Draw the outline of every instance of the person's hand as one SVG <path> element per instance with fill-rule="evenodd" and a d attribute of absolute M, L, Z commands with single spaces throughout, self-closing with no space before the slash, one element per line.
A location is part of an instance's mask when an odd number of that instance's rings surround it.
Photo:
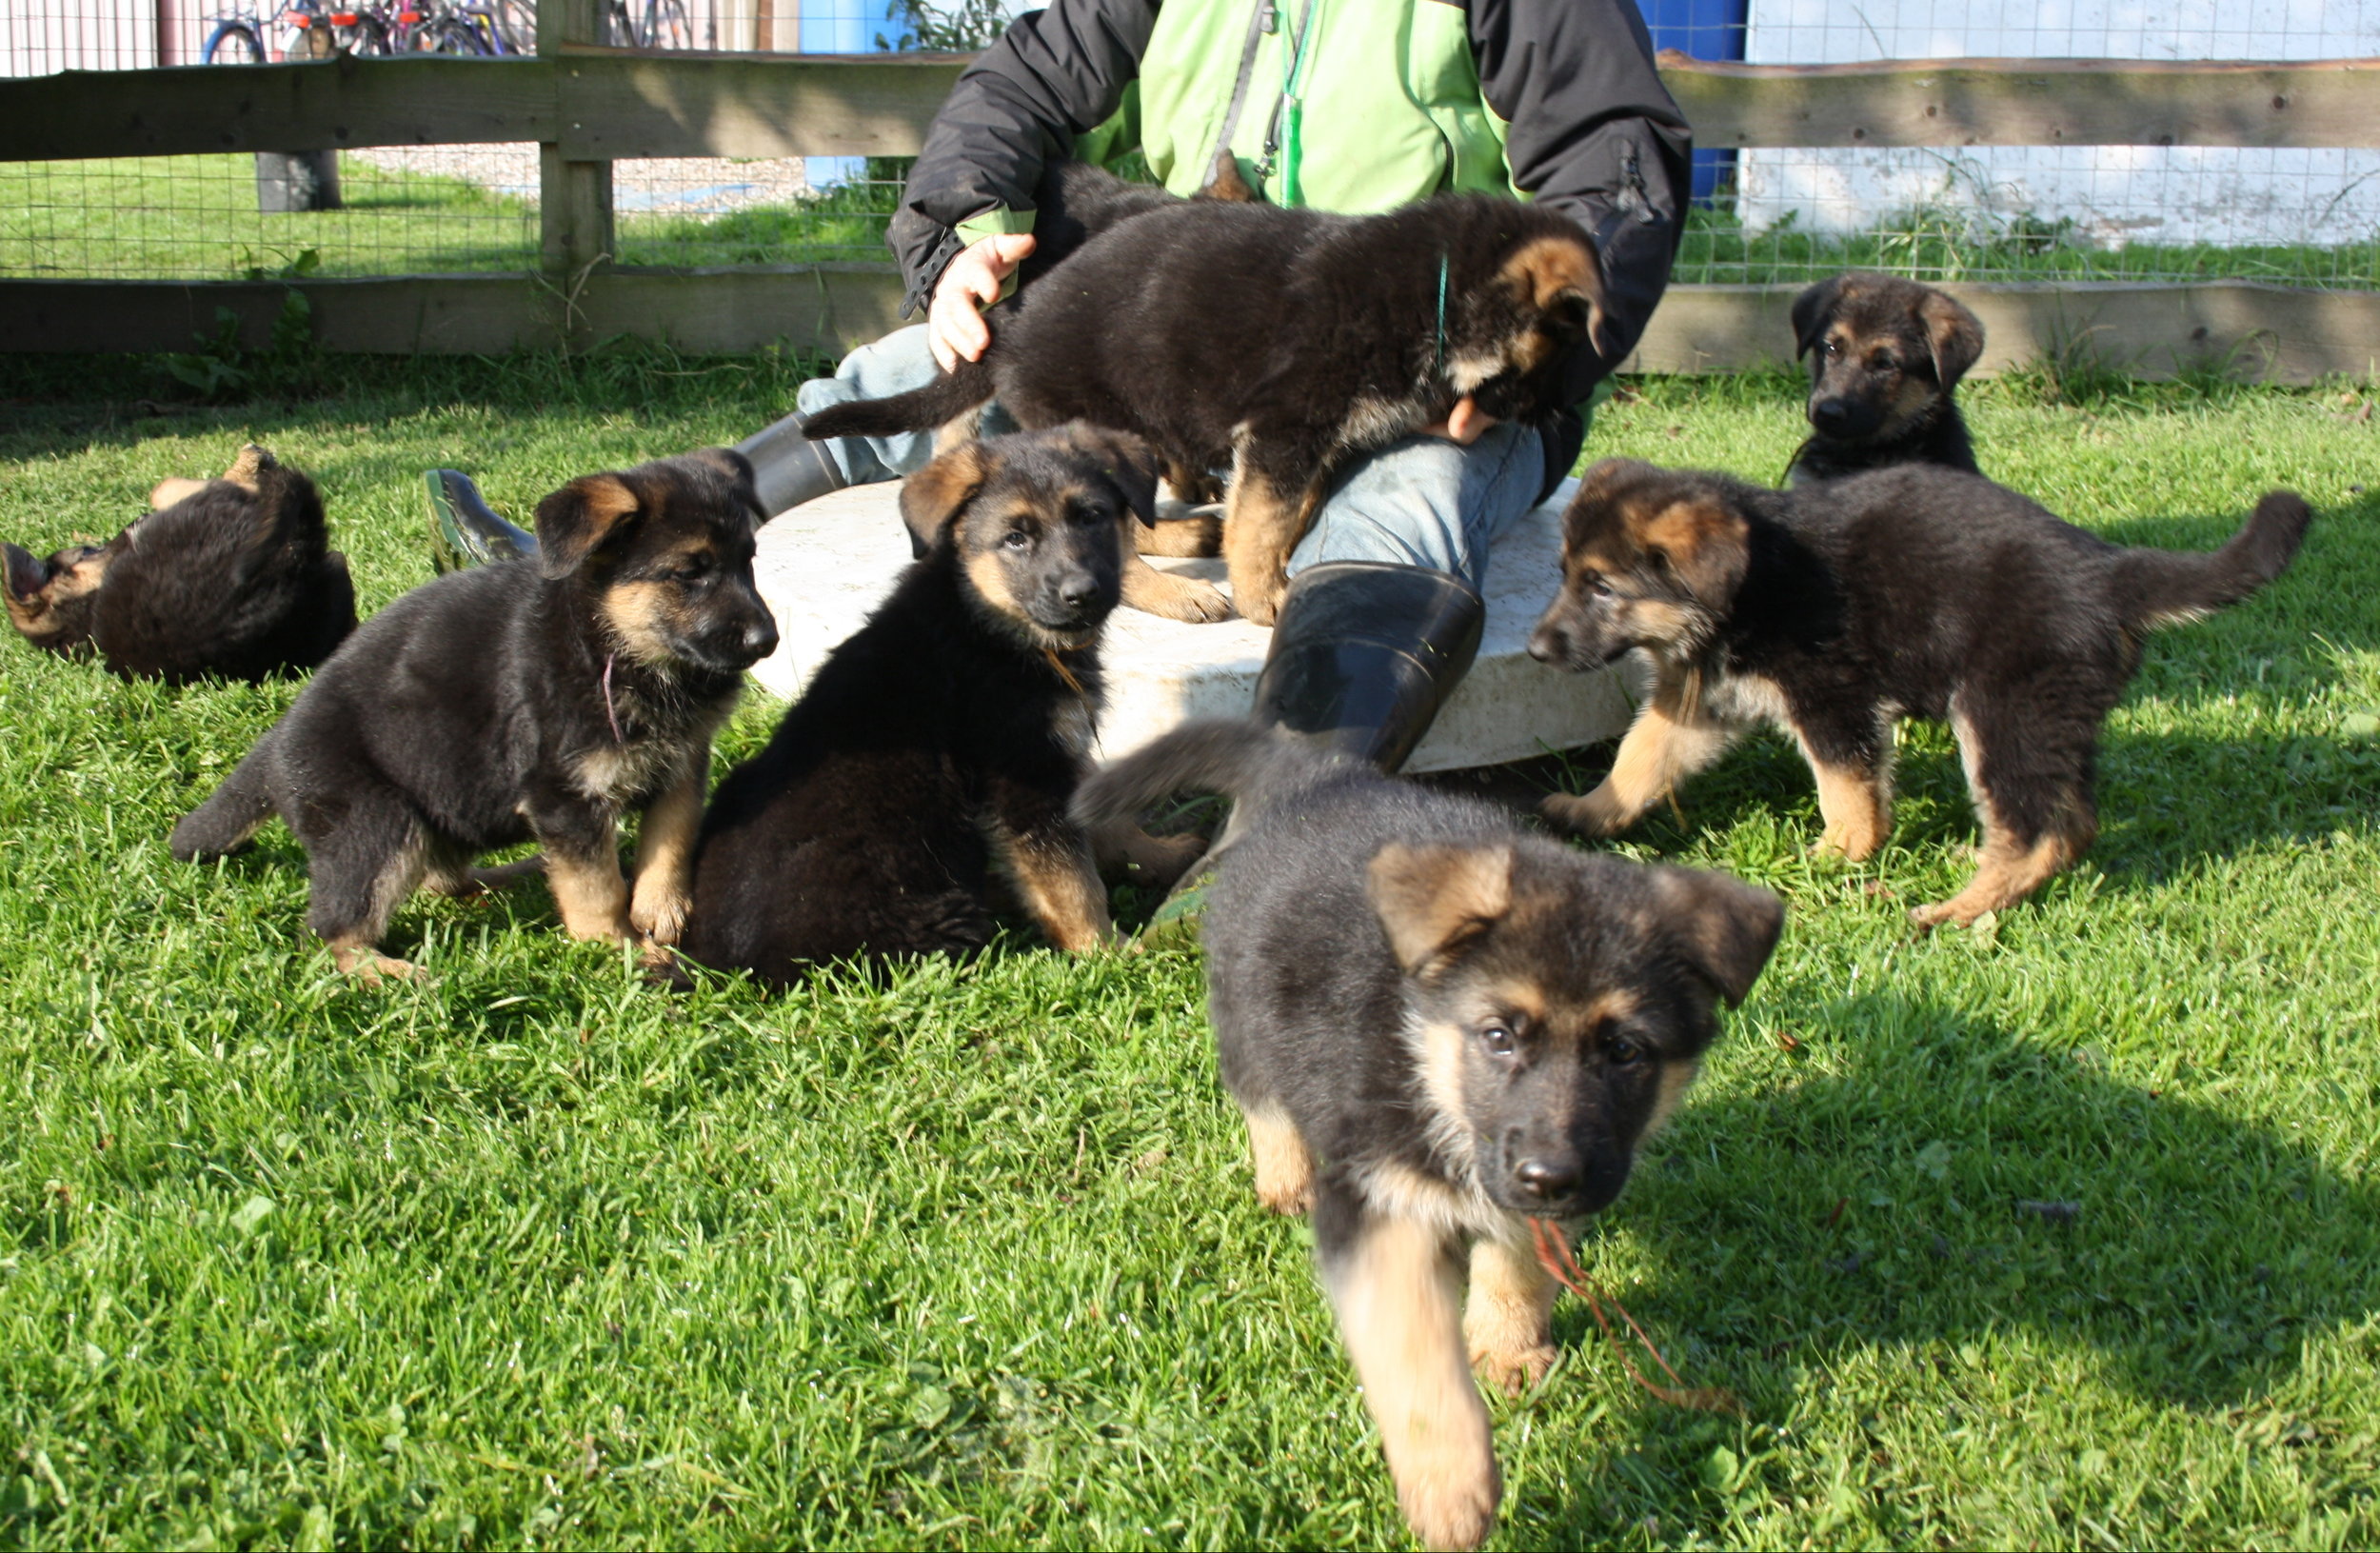
<path fill-rule="evenodd" d="M 1479 410 L 1472 397 L 1467 394 L 1458 401 L 1446 418 L 1418 428 L 1418 434 L 1446 438 L 1465 447 L 1475 443 L 1480 435 L 1497 424 L 1497 418 Z"/>
<path fill-rule="evenodd" d="M 951 259 L 937 283 L 928 309 L 930 350 L 944 372 L 954 371 L 959 362 L 980 360 L 991 339 L 980 310 L 999 301 L 1003 283 L 1034 249 L 1037 242 L 1031 233 L 995 235 L 975 242 Z"/>

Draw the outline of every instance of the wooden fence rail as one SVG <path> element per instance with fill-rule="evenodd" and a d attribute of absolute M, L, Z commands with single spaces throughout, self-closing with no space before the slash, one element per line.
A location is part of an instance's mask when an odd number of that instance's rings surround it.
<path fill-rule="evenodd" d="M 351 58 L 233 69 L 195 67 L 0 80 L 0 161 L 531 141 L 543 147 L 544 275 L 426 276 L 305 283 L 325 346 L 345 349 L 480 351 L 570 344 L 625 332 L 664 336 L 691 349 L 743 349 L 781 339 L 839 348 L 890 328 L 900 289 L 888 266 L 824 265 L 694 271 L 613 269 L 608 163 L 629 157 L 913 155 L 965 55 L 639 54 L 570 41 L 592 34 L 592 5 L 557 0 L 543 9 L 539 57 L 501 60 Z M 1801 67 L 1713 64 L 1664 53 L 1662 73 L 1704 146 L 1790 148 L 2101 145 L 2380 148 L 2380 59 L 2283 64 L 1974 59 Z M 2223 282 L 2199 285 L 1953 286 L 1988 318 L 1994 348 L 1985 368 L 2083 344 L 2149 373 L 2212 358 L 2285 380 L 2380 368 L 2380 295 Z M 228 306 L 261 342 L 284 287 L 224 283 L 0 280 L 0 349 L 180 349 Z M 1723 370 L 1778 357 L 1788 287 L 1674 287 L 1632 365 L 1649 370 Z"/>

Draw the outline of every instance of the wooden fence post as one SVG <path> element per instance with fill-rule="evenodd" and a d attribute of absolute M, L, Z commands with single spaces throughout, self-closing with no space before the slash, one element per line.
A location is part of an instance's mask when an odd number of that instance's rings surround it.
<path fill-rule="evenodd" d="M 541 144 L 541 260 L 545 277 L 563 297 L 563 316 L 557 320 L 564 339 L 585 332 L 585 325 L 572 303 L 587 276 L 615 260 L 611 162 L 565 160 L 557 142 Z M 599 42 L 599 0 L 537 0 L 538 54 L 559 57 L 564 44 Z M 556 70 L 569 69 L 557 57 Z"/>

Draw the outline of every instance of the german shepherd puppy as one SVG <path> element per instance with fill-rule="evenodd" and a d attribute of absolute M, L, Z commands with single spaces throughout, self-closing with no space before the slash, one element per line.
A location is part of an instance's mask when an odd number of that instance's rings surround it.
<path fill-rule="evenodd" d="M 735 704 L 744 669 L 775 648 L 777 628 L 752 580 L 753 530 L 762 518 L 747 462 L 730 450 L 715 449 L 572 481 L 538 505 L 538 556 L 447 574 L 401 597 L 360 627 L 211 798 L 176 826 L 170 849 L 185 862 L 233 852 L 277 811 L 308 850 L 311 926 L 330 946 L 339 966 L 372 980 L 414 968 L 374 952 L 393 909 L 420 885 L 453 893 L 482 882 L 468 867 L 478 854 L 536 839 L 565 927 L 575 938 L 673 944 L 684 924 L 690 853 L 700 821 L 711 735 Z M 633 893 L 622 877 L 615 823 L 625 810 L 643 810 Z"/>
<path fill-rule="evenodd" d="M 1954 397 L 1956 385 L 1981 355 L 1985 340 L 1982 324 L 1965 306 L 1940 291 L 1899 277 L 1853 272 L 1814 285 L 1798 295 L 1790 311 L 1799 357 L 1809 357 L 1813 383 L 1806 412 L 1813 430 L 1789 466 L 1789 482 L 1797 484 L 1909 463 L 1924 463 L 1978 474 L 1970 437 Z"/>
<path fill-rule="evenodd" d="M 694 865 L 692 910 L 683 946 L 690 959 L 783 986 L 826 960 L 973 951 L 995 930 L 987 900 L 996 863 L 1050 942 L 1070 952 L 1094 948 L 1110 935 L 1110 917 L 1089 841 L 1066 812 L 1086 759 L 1101 691 L 1099 635 L 1119 600 L 1123 525 L 1153 510 L 1156 461 L 1148 448 L 1117 434 L 1071 428 L 960 444 L 904 481 L 900 499 L 903 520 L 926 548 L 865 626 L 832 652 L 763 751 L 724 779 L 704 824 Z"/>
<path fill-rule="evenodd" d="M 310 479 L 249 444 L 221 480 L 167 480 L 151 497 L 154 509 L 105 545 L 69 548 L 40 561 L 16 545 L 5 546 L 8 610 L 13 626 L 34 646 L 69 656 L 99 655 L 117 675 L 183 684 L 208 676 L 255 682 L 285 671 L 310 669 L 326 660 L 356 625 L 354 594 L 344 555 L 329 549 L 323 504 Z"/>
<path fill-rule="evenodd" d="M 1543 1377 L 1557 1356 L 1548 1321 L 1557 1286 L 1532 1254 L 1531 1218 L 1575 1224 L 1617 1198 L 1640 1145 L 1678 1101 L 1717 1030 L 1716 1004 L 1741 1002 L 1772 951 L 1783 920 L 1777 898 L 1722 875 L 1587 854 L 1518 829 L 1503 808 L 1387 779 L 1371 767 L 1241 722 L 1191 723 L 1091 777 L 1076 798 L 1076 813 L 1089 826 L 1114 827 L 1178 789 L 1220 790 L 1238 804 L 1242 834 L 1221 853 L 1203 926 L 1210 1007 L 1222 1078 L 1246 1119 L 1259 1200 L 1284 1215 L 1311 1209 L 1319 1272 L 1382 1438 L 1405 1519 L 1430 1547 L 1472 1548 L 1489 1530 L 1501 1494 L 1488 1421 L 1470 1369 L 1514 1395 Z"/>
<path fill-rule="evenodd" d="M 1640 648 L 1650 657 L 1654 683 L 1603 783 L 1585 797 L 1549 797 L 1545 816 L 1590 836 L 1621 831 L 1682 779 L 1713 762 L 1741 729 L 1763 722 L 1792 735 L 1814 771 L 1825 827 L 1819 848 L 1857 862 L 1873 855 L 1889 832 L 1894 724 L 1907 715 L 1947 720 L 1954 730 L 1983 832 L 1977 873 L 1955 897 L 1910 912 L 1919 927 L 1972 921 L 2020 900 L 2082 854 L 2094 839 L 2097 731 L 2135 669 L 2149 629 L 2201 617 L 2250 596 L 2288 567 L 2311 518 L 2306 502 L 2286 490 L 2268 494 L 2230 544 L 2209 554 L 2115 547 L 1981 477 L 1914 464 L 1776 493 L 1719 475 L 1609 459 L 1591 469 L 1566 515 L 1562 586 L 1529 643 L 1539 661 L 1585 671 Z"/>
<path fill-rule="evenodd" d="M 1479 195 L 1447 195 L 1376 216 L 1353 217 L 1253 204 L 1189 201 L 1149 210 L 1095 236 L 1063 263 L 1064 284 L 1024 288 L 985 313 L 993 340 L 983 358 L 906 395 L 833 407 L 807 421 L 809 436 L 879 435 L 936 426 L 962 436 L 992 397 L 1027 428 L 1081 419 L 1146 437 L 1172 468 L 1231 468 L 1222 538 L 1236 606 L 1248 620 L 1271 625 L 1286 582 L 1284 566 L 1337 471 L 1350 459 L 1448 416 L 1461 400 L 1500 420 L 1532 421 L 1553 413 L 1563 363 L 1576 345 L 1601 337 L 1603 284 L 1594 251 L 1577 226 L 1552 209 Z M 1142 607 L 1181 618 L 1208 618 L 1155 600 Z"/>

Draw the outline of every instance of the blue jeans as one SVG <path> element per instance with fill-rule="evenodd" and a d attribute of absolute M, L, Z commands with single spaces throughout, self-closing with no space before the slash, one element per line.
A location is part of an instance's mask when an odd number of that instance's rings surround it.
<path fill-rule="evenodd" d="M 1481 587 L 1489 546 L 1499 533 L 1536 504 L 1544 474 L 1540 438 L 1533 428 L 1499 424 L 1467 447 L 1438 437 L 1408 436 L 1364 457 L 1343 471 L 1288 562 L 1290 575 L 1326 560 L 1360 560 L 1398 563 L 1453 573 Z M 923 326 L 912 326 L 848 353 L 832 378 L 806 382 L 798 392 L 797 407 L 805 414 L 852 400 L 875 399 L 922 387 L 938 375 Z M 888 437 L 837 439 L 826 445 L 847 480 L 856 485 L 895 479 L 922 466 L 932 458 L 932 431 L 919 431 Z M 994 404 L 984 410 L 982 429 L 987 436 L 1014 429 L 1016 425 Z"/>

